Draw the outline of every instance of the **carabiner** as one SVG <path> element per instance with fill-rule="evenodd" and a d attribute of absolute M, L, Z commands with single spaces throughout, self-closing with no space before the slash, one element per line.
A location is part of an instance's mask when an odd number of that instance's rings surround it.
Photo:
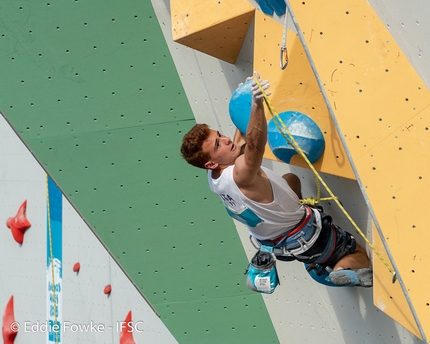
<path fill-rule="evenodd" d="M 281 70 L 284 70 L 287 66 L 289 61 L 287 49 L 282 47 L 281 46 L 280 55 L 280 66 Z M 284 61 L 284 56 L 285 58 L 285 64 Z"/>

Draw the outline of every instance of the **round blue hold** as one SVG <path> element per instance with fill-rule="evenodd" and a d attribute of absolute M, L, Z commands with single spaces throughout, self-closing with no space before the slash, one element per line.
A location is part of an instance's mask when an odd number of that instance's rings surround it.
<path fill-rule="evenodd" d="M 229 111 L 231 119 L 234 124 L 239 130 L 245 136 L 250 117 L 252 102 L 251 84 L 252 80 L 249 80 L 237 88 L 234 92 L 230 100 L 229 105 Z"/>
<path fill-rule="evenodd" d="M 283 112 L 278 115 L 312 164 L 320 158 L 324 151 L 325 143 L 323 135 L 317 124 L 309 117 L 299 112 L 287 111 L 288 112 Z M 273 117 L 268 124 L 268 140 L 269 146 L 275 156 L 280 160 L 286 163 L 289 163 L 293 155 L 297 154 L 294 148 L 289 144 L 284 136 L 280 132 Z"/>

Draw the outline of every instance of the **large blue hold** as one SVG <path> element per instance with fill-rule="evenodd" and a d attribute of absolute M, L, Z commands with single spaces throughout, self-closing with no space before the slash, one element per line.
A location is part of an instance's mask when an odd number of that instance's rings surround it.
<path fill-rule="evenodd" d="M 252 80 L 249 80 L 237 88 L 234 92 L 230 100 L 229 107 L 229 111 L 231 119 L 234 124 L 239 130 L 245 136 L 250 117 L 252 100 L 251 87 Z"/>
<path fill-rule="evenodd" d="M 286 13 L 286 4 L 284 0 L 256 0 L 256 1 L 263 13 L 267 15 L 272 16 L 275 11 L 276 15 L 281 16 Z"/>
<path fill-rule="evenodd" d="M 307 157 L 312 164 L 320 158 L 324 151 L 325 143 L 323 135 L 317 124 L 309 117 L 299 112 L 287 111 L 279 114 L 279 116 Z M 286 139 L 281 133 L 276 125 L 275 121 L 273 118 L 269 121 L 268 128 L 268 143 L 274 155 L 280 160 L 286 163 L 290 163 L 291 158 L 298 152 L 288 143 Z"/>
<path fill-rule="evenodd" d="M 288 111 L 278 114 L 301 148 L 312 163 L 316 162 L 322 156 L 325 146 L 324 138 L 321 131 L 315 122 L 309 117 L 299 112 Z M 245 136 L 250 118 L 252 102 L 251 85 L 252 81 L 250 80 L 238 87 L 234 92 L 230 100 L 229 107 L 230 116 L 232 121 L 242 134 Z M 273 119 L 268 123 L 268 140 L 269 146 L 276 157 L 283 162 L 289 163 L 293 155 L 297 154 L 293 147 L 289 145 L 285 138 L 279 131 Z"/>

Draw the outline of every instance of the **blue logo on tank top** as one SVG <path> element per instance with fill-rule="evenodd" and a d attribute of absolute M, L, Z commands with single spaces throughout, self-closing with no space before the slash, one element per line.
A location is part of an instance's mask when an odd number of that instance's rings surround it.
<path fill-rule="evenodd" d="M 229 215 L 233 218 L 246 225 L 250 227 L 256 227 L 264 221 L 258 216 L 250 209 L 240 202 L 235 201 L 230 195 L 226 194 L 219 194 Z"/>
<path fill-rule="evenodd" d="M 239 213 L 234 212 L 230 209 L 227 206 L 226 209 L 229 215 L 233 218 L 246 225 L 250 227 L 256 227 L 261 223 L 264 221 L 259 217 L 251 210 L 249 208 L 245 208 Z"/>

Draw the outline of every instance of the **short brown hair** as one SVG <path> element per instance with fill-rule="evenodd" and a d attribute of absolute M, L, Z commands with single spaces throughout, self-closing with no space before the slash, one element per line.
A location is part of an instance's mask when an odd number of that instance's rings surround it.
<path fill-rule="evenodd" d="M 210 133 L 210 127 L 206 124 L 197 124 L 186 134 L 185 134 L 182 140 L 181 151 L 182 157 L 190 164 L 196 167 L 205 169 L 205 163 L 210 161 L 210 157 L 209 153 L 202 151 L 202 146 L 204 141 L 208 138 Z"/>

